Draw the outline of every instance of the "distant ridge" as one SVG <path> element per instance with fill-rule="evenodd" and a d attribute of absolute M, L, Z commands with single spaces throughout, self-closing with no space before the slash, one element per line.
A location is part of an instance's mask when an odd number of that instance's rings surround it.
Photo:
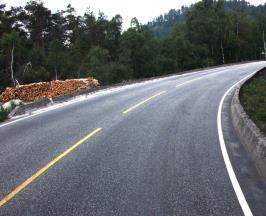
<path fill-rule="evenodd" d="M 175 24 L 179 23 L 184 22 L 185 15 L 188 10 L 190 10 L 193 5 L 192 5 L 188 7 L 182 6 L 181 9 L 173 9 L 169 10 L 169 12 L 164 14 L 157 17 L 152 21 L 148 22 L 148 24 L 149 28 L 153 31 L 155 35 L 159 37 L 163 37 L 165 36 L 171 31 Z M 252 17 L 255 17 L 258 10 L 263 10 L 263 6 L 262 5 L 256 6 L 252 5 L 248 2 L 244 0 L 233 0 L 231 1 L 225 1 L 225 2 L 224 6 L 226 11 L 242 11 L 248 14 Z"/>

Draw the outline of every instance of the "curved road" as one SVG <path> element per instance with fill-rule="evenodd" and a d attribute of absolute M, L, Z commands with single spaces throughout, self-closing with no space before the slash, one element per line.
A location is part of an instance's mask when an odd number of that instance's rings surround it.
<path fill-rule="evenodd" d="M 95 215 L 142 215 L 146 216 L 165 215 L 266 215 L 266 186 L 261 180 L 238 140 L 230 122 L 229 105 L 233 90 L 226 95 L 226 91 L 239 81 L 266 66 L 265 62 L 252 63 L 222 67 L 176 76 L 169 77 L 101 91 L 90 95 L 85 99 L 43 112 L 35 114 L 0 125 L 0 205 L 0 215 Z M 225 164 L 226 153 L 221 151 L 221 132 L 236 179 Z M 222 130 L 218 134 L 219 120 L 218 105 L 222 104 L 220 112 Z M 238 184 L 240 191 L 235 188 Z"/>

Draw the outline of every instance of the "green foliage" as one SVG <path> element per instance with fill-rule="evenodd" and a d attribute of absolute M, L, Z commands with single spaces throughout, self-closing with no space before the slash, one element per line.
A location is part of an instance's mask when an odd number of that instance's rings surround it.
<path fill-rule="evenodd" d="M 47 65 L 49 69 L 49 71 L 53 71 L 55 79 L 61 78 L 60 77 L 60 75 L 63 69 L 64 62 L 65 56 L 64 51 L 65 49 L 63 44 L 58 40 L 52 40 L 49 44 L 49 50 L 47 58 Z"/>
<path fill-rule="evenodd" d="M 101 84 L 102 83 L 104 85 L 122 82 L 130 79 L 131 77 L 131 69 L 124 65 L 113 62 L 107 64 L 99 66 L 96 70 L 96 74 L 98 74 L 94 77 L 97 77 Z"/>
<path fill-rule="evenodd" d="M 21 46 L 21 40 L 18 33 L 13 31 L 9 33 L 3 33 L 3 34 L 0 40 L 0 48 L 1 52 L 0 57 L 0 61 L 2 62 L 2 66 L 0 70 L 0 74 L 2 78 L 0 78 L 1 84 L 2 82 L 4 86 L 9 85 L 10 85 L 12 81 L 11 76 L 11 63 L 13 68 L 14 67 L 16 66 L 16 62 L 20 56 Z M 13 65 L 12 62 L 12 55 L 13 57 Z"/>
<path fill-rule="evenodd" d="M 29 1 L 25 7 L 12 7 L 8 9 L 0 3 L 0 91 L 12 84 L 11 75 L 11 52 L 14 47 L 14 62 L 13 69 L 15 78 L 21 83 L 47 81 L 55 79 L 77 78 L 92 76 L 99 80 L 101 84 L 109 84 L 131 79 L 136 79 L 162 75 L 190 69 L 246 60 L 258 60 L 262 58 L 263 45 L 262 40 L 262 32 L 266 30 L 266 5 L 256 6 L 249 5 L 244 1 L 203 0 L 189 7 L 182 7 L 180 11 L 173 9 L 146 25 L 142 25 L 136 18 L 132 18 L 130 29 L 122 31 L 122 18 L 119 14 L 108 20 L 103 13 L 99 12 L 97 16 L 88 9 L 83 16 L 77 15 L 74 8 L 70 5 L 64 10 L 53 13 L 40 1 Z"/>
<path fill-rule="evenodd" d="M 110 58 L 108 50 L 102 48 L 98 46 L 91 48 L 89 52 L 85 58 L 83 60 L 82 64 L 80 68 L 81 74 L 87 76 L 92 76 L 98 78 L 96 79 L 101 79 L 103 71 L 101 69 L 103 65 L 104 67 L 107 63 L 108 64 Z"/>
<path fill-rule="evenodd" d="M 136 78 L 149 77 L 155 75 L 158 68 L 154 66 L 156 66 L 158 62 L 158 51 L 160 48 L 157 40 L 154 38 L 150 29 L 145 26 L 140 26 L 136 18 L 134 18 L 131 23 L 131 28 L 124 32 L 121 39 L 120 48 L 120 61 L 128 65 L 129 68 L 132 68 L 133 72 L 133 77 Z"/>
<path fill-rule="evenodd" d="M 129 80 L 132 78 L 132 73 L 133 73 L 132 69 L 125 65 L 113 62 L 109 64 L 106 69 L 107 73 L 107 75 L 105 81 L 106 84 L 113 83 L 117 83 Z"/>
<path fill-rule="evenodd" d="M 16 102 L 12 100 L 10 101 L 3 105 L 5 105 L 4 108 L 0 102 L 0 122 L 1 122 L 7 119 L 7 118 L 9 114 L 16 106 L 20 104 L 21 103 Z"/>
<path fill-rule="evenodd" d="M 21 41 L 18 33 L 16 32 L 11 32 L 9 33 L 4 33 L 2 37 L 1 38 L 1 47 L 7 51 L 7 53 L 8 51 L 9 53 L 12 48 L 14 44 L 15 47 L 20 47 L 20 43 Z"/>
<path fill-rule="evenodd" d="M 188 7 L 186 7 L 182 6 L 182 8 L 177 10 L 173 9 L 163 15 L 161 15 L 153 20 L 153 21 L 148 23 L 148 25 L 155 35 L 159 37 L 164 37 L 168 35 L 172 30 L 173 26 L 174 26 L 177 24 L 184 22 L 185 16 L 185 14 L 188 9 Z"/>
<path fill-rule="evenodd" d="M 106 34 L 104 47 L 106 47 L 109 51 L 111 59 L 114 61 L 118 58 L 119 49 L 120 39 L 121 41 L 122 23 L 122 17 L 119 15 L 114 16 L 107 25 L 107 29 Z"/>
<path fill-rule="evenodd" d="M 43 48 L 38 47 L 34 47 L 29 51 L 28 56 L 28 58 L 33 66 L 33 67 L 44 66 L 45 64 L 45 53 Z"/>
<path fill-rule="evenodd" d="M 242 87 L 240 96 L 241 102 L 245 110 L 248 114 L 260 128 L 266 135 L 266 108 L 265 110 L 266 104 L 266 72 L 264 71 L 257 75 Z"/>
<path fill-rule="evenodd" d="M 3 109 L 1 105 L 0 106 L 0 122 L 4 121 L 6 119 L 8 115 L 8 113 Z"/>
<path fill-rule="evenodd" d="M 94 77 L 100 81 L 100 83 L 105 84 L 110 84 L 125 81 L 123 80 L 128 80 L 131 76 L 131 70 L 124 65 L 119 63 L 113 62 L 110 61 L 111 57 L 110 59 L 109 51 L 98 46 L 92 48 L 82 63 L 80 71 L 83 76 L 90 76 Z"/>
<path fill-rule="evenodd" d="M 50 73 L 43 67 L 41 66 L 35 69 L 31 68 L 27 71 L 28 72 L 24 74 L 24 81 L 25 83 L 40 82 L 45 81 L 49 81 Z"/>

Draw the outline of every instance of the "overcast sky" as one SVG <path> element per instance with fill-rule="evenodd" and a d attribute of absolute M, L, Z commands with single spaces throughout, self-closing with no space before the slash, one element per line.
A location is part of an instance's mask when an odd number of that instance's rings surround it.
<path fill-rule="evenodd" d="M 54 11 L 65 9 L 69 2 L 76 10 L 78 14 L 82 15 L 86 10 L 89 7 L 97 14 L 99 10 L 103 12 L 110 18 L 117 14 L 119 14 L 123 17 L 125 30 L 129 25 L 130 21 L 133 17 L 137 17 L 140 22 L 144 24 L 152 20 L 159 15 L 169 11 L 171 9 L 179 9 L 183 5 L 189 5 L 193 3 L 197 2 L 197 0 L 182 0 L 184 1 L 176 0 L 163 0 L 159 1 L 153 0 L 130 0 L 132 1 L 124 0 L 43 0 L 45 6 Z M 27 0 L 0 0 L 0 2 L 5 3 L 8 7 L 13 6 L 24 6 Z M 249 2 L 255 5 L 264 4 L 266 0 L 250 0 Z"/>

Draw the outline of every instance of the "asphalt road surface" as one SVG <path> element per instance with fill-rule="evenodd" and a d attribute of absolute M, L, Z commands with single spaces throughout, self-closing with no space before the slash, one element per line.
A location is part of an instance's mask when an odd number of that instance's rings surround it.
<path fill-rule="evenodd" d="M 225 94 L 236 83 L 262 68 L 266 66 L 265 61 L 217 68 L 159 79 L 112 89 L 103 90 L 93 94 L 82 100 L 6 123 L 0 124 L 0 215 L 34 215 L 38 216 L 59 215 L 95 215 L 122 216 L 141 215 L 145 216 L 168 215 L 266 215 L 266 184 L 262 182 L 255 169 L 238 140 L 231 125 L 229 113 L 229 105 L 234 89 Z M 224 141 L 225 146 L 227 151 L 222 151 Z M 220 124 L 222 131 L 218 130 Z"/>

